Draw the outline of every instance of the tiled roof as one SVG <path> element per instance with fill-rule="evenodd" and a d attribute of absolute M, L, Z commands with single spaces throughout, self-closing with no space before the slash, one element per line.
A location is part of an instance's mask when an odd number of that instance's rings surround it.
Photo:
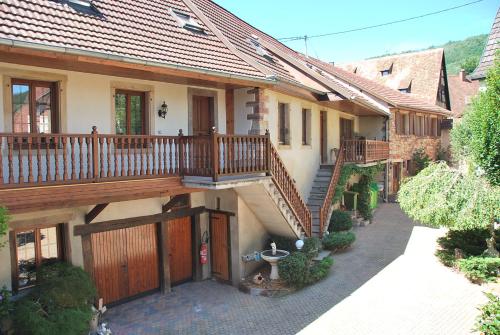
<path fill-rule="evenodd" d="M 47 0 L 5 0 L 0 2 L 0 38 L 18 41 L 40 43 L 46 45 L 103 53 L 146 61 L 178 65 L 246 76 L 265 78 L 265 74 L 244 61 L 225 46 L 210 30 L 206 29 L 206 34 L 201 34 L 182 28 L 170 12 L 169 8 L 182 11 L 194 16 L 182 0 L 138 0 L 134 1 L 116 0 L 97 0 L 91 1 L 102 15 L 91 15 L 80 12 L 63 2 Z M 206 28 L 201 20 L 196 20 L 200 25 Z"/>
<path fill-rule="evenodd" d="M 448 110 L 428 102 L 423 99 L 395 90 L 374 81 L 370 80 L 346 70 L 328 63 L 323 62 L 317 59 L 309 57 L 302 56 L 304 60 L 340 79 L 351 85 L 392 105 L 398 108 L 404 108 L 413 109 L 446 115 L 451 114 Z"/>
<path fill-rule="evenodd" d="M 496 51 L 500 48 L 500 8 L 499 8 L 496 15 L 487 43 L 484 50 L 478 66 L 475 70 L 470 77 L 473 79 L 482 79 L 486 77 L 487 71 L 489 68 L 493 66 Z"/>
<path fill-rule="evenodd" d="M 462 116 L 465 109 L 471 102 L 473 97 L 477 95 L 479 91 L 479 86 L 480 86 L 478 81 L 472 81 L 459 75 L 454 76 L 448 76 L 449 93 L 450 93 L 451 110 L 453 114 L 453 116 L 458 118 Z"/>
<path fill-rule="evenodd" d="M 379 83 L 396 90 L 407 88 L 411 81 L 411 94 L 423 99 L 430 103 L 435 104 L 437 98 L 443 58 L 444 50 L 440 48 L 417 52 L 407 53 L 370 59 L 355 62 L 335 64 L 336 66 L 350 72 L 356 71 L 356 74 Z M 388 69 L 392 66 L 392 73 L 386 76 L 381 76 L 381 71 Z"/>

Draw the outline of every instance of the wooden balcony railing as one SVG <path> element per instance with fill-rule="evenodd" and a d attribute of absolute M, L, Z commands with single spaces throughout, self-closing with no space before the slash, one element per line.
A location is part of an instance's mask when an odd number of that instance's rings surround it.
<path fill-rule="evenodd" d="M 384 141 L 368 140 L 344 140 L 342 141 L 344 148 L 344 158 L 345 162 L 352 163 L 356 163 L 365 164 L 385 160 L 389 158 L 389 142 Z"/>
<path fill-rule="evenodd" d="M 309 236 L 311 231 L 311 215 L 294 182 L 275 148 L 272 146 L 269 133 L 259 136 L 221 135 L 214 131 L 209 134 L 200 136 L 186 136 L 180 131 L 178 136 L 120 135 L 99 134 L 95 126 L 91 134 L 22 134 L 0 133 L 0 188 L 15 188 L 114 181 L 177 176 L 195 176 L 212 178 L 215 182 L 225 176 L 261 174 L 271 175 L 275 183 L 305 231 Z"/>
<path fill-rule="evenodd" d="M 271 174 L 275 184 L 291 209 L 305 232 L 307 236 L 311 236 L 312 222 L 312 216 L 310 211 L 302 197 L 294 181 L 274 146 L 270 145 Z"/>
<path fill-rule="evenodd" d="M 321 238 L 326 224 L 328 219 L 328 215 L 332 205 L 333 198 L 335 194 L 336 186 L 339 180 L 341 172 L 344 162 L 344 156 L 342 153 L 344 150 L 344 144 L 341 144 L 340 151 L 339 149 L 334 167 L 332 176 L 329 183 L 327 193 L 323 202 L 320 208 L 319 215 L 319 221 L 320 230 L 319 232 Z"/>

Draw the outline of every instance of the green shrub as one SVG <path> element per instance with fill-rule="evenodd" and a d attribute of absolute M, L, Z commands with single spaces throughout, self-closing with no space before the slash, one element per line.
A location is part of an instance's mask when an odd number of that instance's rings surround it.
<path fill-rule="evenodd" d="M 8 230 L 8 222 L 10 218 L 9 216 L 6 208 L 2 206 L 0 206 L 0 249 L 5 246 L 6 242 L 3 237 L 7 234 Z"/>
<path fill-rule="evenodd" d="M 474 256 L 480 256 L 487 248 L 486 241 L 490 236 L 488 229 L 470 229 L 468 230 L 449 230 L 446 235 L 438 239 L 438 243 L 441 248 L 453 252 L 456 248 L 460 249 L 464 253 L 465 257 Z"/>
<path fill-rule="evenodd" d="M 496 335 L 500 334 L 500 297 L 490 293 L 485 293 L 489 300 L 489 302 L 480 308 L 481 313 L 478 317 L 476 321 L 476 329 L 474 329 L 484 335 Z"/>
<path fill-rule="evenodd" d="M 332 266 L 334 262 L 332 258 L 331 257 L 327 257 L 322 260 L 316 263 L 310 268 L 309 275 L 309 280 L 308 278 L 309 283 L 314 283 L 323 279 L 327 277 Z"/>
<path fill-rule="evenodd" d="M 463 272 L 468 279 L 475 283 L 478 283 L 494 281 L 497 279 L 500 269 L 500 258 L 486 257 L 470 257 L 470 258 L 458 260 L 459 269 Z"/>
<path fill-rule="evenodd" d="M 353 223 L 350 215 L 349 212 L 344 211 L 340 210 L 335 210 L 332 214 L 330 221 L 329 229 L 327 229 L 331 232 L 346 231 L 351 229 L 353 225 Z"/>
<path fill-rule="evenodd" d="M 306 239 L 305 238 L 304 245 L 301 251 L 310 259 L 314 258 L 318 255 L 319 251 L 321 248 L 321 241 L 319 238 L 315 237 L 311 237 Z"/>
<path fill-rule="evenodd" d="M 427 155 L 424 148 L 419 148 L 413 153 L 412 160 L 414 164 L 414 174 L 417 174 L 424 169 L 429 166 L 429 164 L 431 161 L 430 157 Z"/>
<path fill-rule="evenodd" d="M 270 246 L 271 241 L 272 242 L 276 243 L 277 249 L 279 249 L 289 251 L 295 251 L 296 249 L 295 245 L 296 241 L 296 239 L 282 236 L 272 235 L 269 239 L 266 245 Z"/>
<path fill-rule="evenodd" d="M 456 259 L 454 253 L 447 250 L 439 249 L 438 249 L 435 254 L 441 262 L 444 265 L 448 267 L 454 267 L 456 264 Z"/>
<path fill-rule="evenodd" d="M 339 250 L 344 249 L 350 246 L 355 240 L 355 233 L 348 231 L 350 232 L 335 232 L 325 236 L 322 241 L 324 249 L 333 250 Z"/>
<path fill-rule="evenodd" d="M 42 267 L 37 274 L 37 286 L 27 295 L 21 298 L 16 304 L 14 310 L 14 319 L 16 334 L 31 334 L 36 335 L 55 334 L 78 335 L 87 333 L 92 315 L 91 305 L 96 294 L 96 290 L 89 275 L 80 268 L 72 266 L 66 263 L 57 263 Z"/>
<path fill-rule="evenodd" d="M 13 304 L 11 300 L 11 293 L 4 285 L 0 291 L 0 320 L 2 320 L 9 317 L 10 313 L 11 313 L 13 308 Z"/>
<path fill-rule="evenodd" d="M 295 287 L 302 287 L 308 283 L 309 265 L 310 261 L 304 252 L 293 252 L 287 257 L 283 259 L 278 262 L 278 266 L 280 277 L 289 285 Z"/>

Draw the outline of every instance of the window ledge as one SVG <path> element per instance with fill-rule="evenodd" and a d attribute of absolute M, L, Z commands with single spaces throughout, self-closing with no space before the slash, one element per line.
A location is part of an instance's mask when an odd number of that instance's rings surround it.
<path fill-rule="evenodd" d="M 279 144 L 278 147 L 279 150 L 289 150 L 291 149 L 291 145 L 289 144 Z"/>
<path fill-rule="evenodd" d="M 310 144 L 302 144 L 302 149 L 308 149 L 308 150 L 312 149 L 312 145 Z"/>

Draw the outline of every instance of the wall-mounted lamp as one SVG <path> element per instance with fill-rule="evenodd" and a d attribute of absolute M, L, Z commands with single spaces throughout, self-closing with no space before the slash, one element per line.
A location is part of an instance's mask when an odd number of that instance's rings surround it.
<path fill-rule="evenodd" d="M 158 110 L 158 114 L 160 118 L 161 117 L 165 119 L 168 112 L 168 106 L 165 101 L 164 101 L 162 105 L 161 104 L 161 109 Z"/>

